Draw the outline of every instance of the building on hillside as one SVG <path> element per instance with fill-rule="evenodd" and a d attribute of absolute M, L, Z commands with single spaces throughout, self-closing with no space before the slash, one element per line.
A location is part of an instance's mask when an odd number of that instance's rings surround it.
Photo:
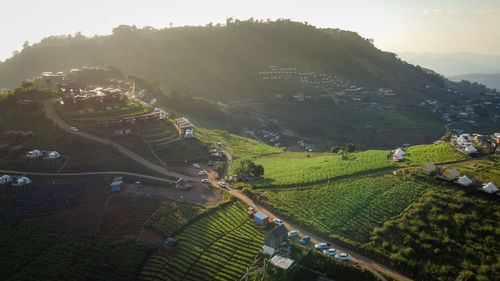
<path fill-rule="evenodd" d="M 124 184 L 123 180 L 115 178 L 115 180 L 114 178 L 111 184 L 111 187 L 112 191 L 121 191 L 121 187 L 122 188 Z"/>
<path fill-rule="evenodd" d="M 132 129 L 130 128 L 125 128 L 123 129 L 114 129 L 113 132 L 113 136 L 119 136 L 130 135 L 132 133 Z"/>
<path fill-rule="evenodd" d="M 454 169 L 445 169 L 443 172 L 438 174 L 437 177 L 442 179 L 452 181 L 458 178 L 459 177 L 459 173 L 458 170 Z"/>
<path fill-rule="evenodd" d="M 458 184 L 464 186 L 468 186 L 472 184 L 472 181 L 465 175 L 463 176 L 458 178 L 457 181 Z"/>
<path fill-rule="evenodd" d="M 288 231 L 284 225 L 282 224 L 266 234 L 264 238 L 264 244 L 263 248 L 264 252 L 265 252 L 270 255 L 274 254 L 275 250 L 284 242 L 287 241 L 288 235 Z"/>
<path fill-rule="evenodd" d="M 269 216 L 264 213 L 260 211 L 254 214 L 254 221 L 261 225 L 267 225 L 269 222 Z"/>
<path fill-rule="evenodd" d="M 182 118 L 176 118 L 175 121 L 180 130 L 181 130 L 182 134 L 185 134 L 186 130 L 190 130 L 194 129 L 194 127 L 192 123 L 186 118 L 184 117 L 180 117 Z"/>
<path fill-rule="evenodd" d="M 185 129 L 184 138 L 195 138 L 195 133 L 193 129 L 187 129 L 186 131 Z"/>
<path fill-rule="evenodd" d="M 269 262 L 269 264 L 270 264 L 274 266 L 283 270 L 287 270 L 288 269 L 294 264 L 294 260 L 284 257 L 277 255 L 273 256 Z"/>
<path fill-rule="evenodd" d="M 482 190 L 488 193 L 494 193 L 498 191 L 498 188 L 491 182 L 487 183 L 489 184 L 484 184 Z"/>
<path fill-rule="evenodd" d="M 430 174 L 436 172 L 436 167 L 431 161 L 420 166 L 419 169 L 422 172 L 426 174 Z"/>

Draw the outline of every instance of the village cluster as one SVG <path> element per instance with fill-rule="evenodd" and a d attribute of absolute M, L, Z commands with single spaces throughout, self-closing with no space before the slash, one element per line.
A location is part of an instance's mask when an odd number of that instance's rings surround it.
<path fill-rule="evenodd" d="M 297 80 L 304 89 L 319 88 L 326 88 L 330 90 L 337 88 L 343 88 L 348 86 L 347 82 L 346 82 L 336 75 L 330 75 L 325 73 L 307 72 L 297 72 L 297 69 L 294 67 L 282 67 L 273 65 L 269 65 L 267 71 L 263 71 L 258 73 L 260 79 L 265 80 Z"/>

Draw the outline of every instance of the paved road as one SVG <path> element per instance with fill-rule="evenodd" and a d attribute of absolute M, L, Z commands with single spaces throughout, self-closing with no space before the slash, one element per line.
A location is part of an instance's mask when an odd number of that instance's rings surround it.
<path fill-rule="evenodd" d="M 69 128 L 71 127 L 56 111 L 54 105 L 57 99 L 51 99 L 44 102 L 44 106 L 45 110 L 50 118 L 60 127 L 69 133 L 77 135 L 114 148 L 119 152 L 127 156 L 136 162 L 152 170 L 164 175 L 174 177 L 180 178 L 181 177 L 187 180 L 192 181 L 198 182 L 200 180 L 198 178 L 189 176 L 173 171 L 169 170 L 166 168 L 151 162 L 133 151 L 118 143 L 108 139 L 91 134 L 78 130 L 79 131 L 74 131 Z"/>

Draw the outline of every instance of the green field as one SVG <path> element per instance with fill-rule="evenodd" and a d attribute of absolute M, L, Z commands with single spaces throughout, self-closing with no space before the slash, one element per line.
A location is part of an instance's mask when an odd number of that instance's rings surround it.
<path fill-rule="evenodd" d="M 139 277 L 140 280 L 239 280 L 254 257 L 262 247 L 264 233 L 255 227 L 255 224 L 246 213 L 245 206 L 239 202 L 235 202 L 223 207 L 193 223 L 178 235 L 175 237 L 180 240 L 174 253 L 168 256 L 154 255 L 146 262 Z"/>
<path fill-rule="evenodd" d="M 120 280 L 134 280 L 142 264 L 153 249 L 151 245 L 135 240 L 119 240 L 95 239 L 83 236 L 59 234 L 44 232 L 25 227 L 12 228 L 0 223 L 0 280 L 45 280 L 49 281 L 58 280 L 101 280 L 105 281 Z"/>
<path fill-rule="evenodd" d="M 428 189 L 424 196 L 400 217 L 386 222 L 380 227 L 375 229 L 369 244 L 365 245 L 366 249 L 371 249 L 383 256 L 390 266 L 402 269 L 412 275 L 417 280 L 443 280 L 450 281 L 467 279 L 455 279 L 463 271 L 470 271 L 479 281 L 492 280 L 497 280 L 500 275 L 500 241 L 499 237 L 500 223 L 500 206 L 495 198 L 481 194 L 473 194 L 460 190 L 438 187 Z"/>
<path fill-rule="evenodd" d="M 448 143 L 443 143 L 439 144 L 435 144 L 423 145 L 408 147 L 405 151 L 406 152 L 405 159 L 401 163 L 405 165 L 420 165 L 428 162 L 432 162 L 435 164 L 463 160 L 470 158 L 468 155 L 459 152 Z"/>
<path fill-rule="evenodd" d="M 343 161 L 339 155 L 329 154 L 312 154 L 309 158 L 306 153 L 293 153 L 289 152 L 253 159 L 256 164 L 261 164 L 264 168 L 264 174 L 263 179 L 247 184 L 256 187 L 270 187 L 300 185 L 307 185 L 315 183 L 322 182 L 339 177 L 356 174 L 385 169 L 389 169 L 395 165 L 388 159 L 390 151 L 380 150 L 371 150 L 362 152 L 352 153 L 348 154 L 347 159 Z M 239 161 L 235 161 L 233 168 L 238 166 Z"/>
<path fill-rule="evenodd" d="M 183 227 L 188 224 L 194 219 L 203 213 L 204 209 L 200 207 L 193 205 L 180 203 L 173 201 L 169 200 L 165 200 L 157 210 L 153 214 L 144 224 L 145 227 L 154 229 L 166 237 L 170 237 Z"/>
<path fill-rule="evenodd" d="M 467 175 L 470 179 L 477 178 L 481 179 L 485 182 L 493 182 L 496 186 L 500 186 L 500 156 L 496 155 L 491 155 L 486 158 L 469 161 L 465 163 L 455 164 L 448 166 L 451 168 L 455 168 L 459 171 L 461 175 Z"/>
<path fill-rule="evenodd" d="M 412 176 L 403 176 L 383 175 L 381 176 L 371 176 L 358 179 L 341 181 L 333 184 L 303 189 L 279 190 L 271 190 L 266 192 L 261 199 L 265 203 L 271 206 L 285 217 L 289 217 L 303 225 L 309 226 L 334 237 L 349 241 L 355 244 L 361 244 L 367 242 L 374 227 L 382 225 L 384 221 L 400 214 L 412 203 L 417 200 L 429 184 L 417 181 Z"/>
<path fill-rule="evenodd" d="M 226 149 L 231 153 L 234 158 L 240 158 L 257 157 L 265 155 L 281 153 L 282 151 L 281 149 L 266 145 L 252 139 L 246 138 L 229 133 L 225 131 L 204 129 L 201 131 L 214 140 L 220 142 L 224 149 Z"/>

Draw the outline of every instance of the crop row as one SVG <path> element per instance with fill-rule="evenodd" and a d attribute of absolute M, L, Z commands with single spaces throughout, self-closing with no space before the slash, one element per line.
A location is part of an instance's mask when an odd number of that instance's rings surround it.
<path fill-rule="evenodd" d="M 177 280 L 181 279 L 188 280 L 234 280 L 240 278 L 255 255 L 260 249 L 263 242 L 263 233 L 257 229 L 246 213 L 242 203 L 236 202 L 202 218 L 192 224 L 177 236 L 179 240 L 175 254 L 168 257 L 157 255 L 152 256 L 143 268 L 140 276 L 141 280 Z"/>

